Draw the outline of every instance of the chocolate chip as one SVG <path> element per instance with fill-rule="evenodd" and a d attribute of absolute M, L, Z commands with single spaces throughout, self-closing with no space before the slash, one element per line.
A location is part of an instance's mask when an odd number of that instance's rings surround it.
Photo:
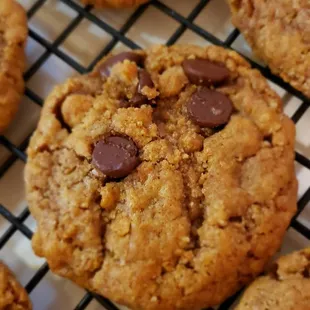
<path fill-rule="evenodd" d="M 213 128 L 227 123 L 228 122 L 233 111 L 233 106 L 229 98 L 223 94 L 219 92 L 202 87 L 193 94 L 189 101 L 187 105 L 187 109 L 190 117 L 195 123 L 202 127 L 206 127 Z"/>
<path fill-rule="evenodd" d="M 137 89 L 135 94 L 131 100 L 130 101 L 131 105 L 134 106 L 140 106 L 149 102 L 148 98 L 144 95 L 142 93 L 142 89 L 146 86 L 152 88 L 154 87 L 154 84 L 151 78 L 149 73 L 146 70 L 142 69 L 141 69 L 138 74 L 138 76 L 139 80 Z"/>
<path fill-rule="evenodd" d="M 62 128 L 65 128 L 70 134 L 71 132 L 71 128 L 66 122 L 63 114 L 61 110 L 63 102 L 65 101 L 65 98 L 62 102 L 54 107 L 54 111 L 53 111 L 57 120 L 58 120 Z"/>
<path fill-rule="evenodd" d="M 149 73 L 146 70 L 142 69 L 139 72 L 139 77 L 138 92 L 141 93 L 142 89 L 146 86 L 150 88 L 153 88 L 154 86 L 154 84 Z"/>
<path fill-rule="evenodd" d="M 98 141 L 95 146 L 92 156 L 92 163 L 102 172 L 109 177 L 114 178 L 121 178 L 125 177 L 131 173 L 137 166 L 139 164 L 138 149 L 134 142 L 128 137 L 124 136 L 110 136 L 104 139 Z"/>
<path fill-rule="evenodd" d="M 217 85 L 223 82 L 228 79 L 230 73 L 228 69 L 222 65 L 203 59 L 187 59 L 183 61 L 183 67 L 184 71 L 190 82 L 194 84 L 208 86 L 213 85 Z"/>
<path fill-rule="evenodd" d="M 136 63 L 138 65 L 142 64 L 143 59 L 144 57 L 143 56 L 133 52 L 123 52 L 121 53 L 116 55 L 109 58 L 103 63 L 101 65 L 99 68 L 99 71 L 102 77 L 108 77 L 110 74 L 112 67 L 117 63 L 122 62 L 125 60 L 129 60 Z"/>
<path fill-rule="evenodd" d="M 137 92 L 131 99 L 129 103 L 131 105 L 129 106 L 138 107 L 144 104 L 147 104 L 148 100 L 147 97 Z"/>
<path fill-rule="evenodd" d="M 119 107 L 122 108 L 128 108 L 130 105 L 129 101 L 125 99 L 120 99 L 119 102 Z"/>
<path fill-rule="evenodd" d="M 303 271 L 302 273 L 303 277 L 308 279 L 309 277 L 310 279 L 310 265 L 308 265 Z"/>

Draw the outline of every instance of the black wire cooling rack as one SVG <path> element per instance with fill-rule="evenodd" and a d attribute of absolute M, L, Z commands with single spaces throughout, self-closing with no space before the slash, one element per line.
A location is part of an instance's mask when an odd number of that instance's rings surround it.
<path fill-rule="evenodd" d="M 194 8 L 186 18 L 160 1 L 152 1 L 137 8 L 119 30 L 114 28 L 94 15 L 91 10 L 91 6 L 82 7 L 72 0 L 59 0 L 74 10 L 77 14 L 55 40 L 51 43 L 35 31 L 29 29 L 29 36 L 34 40 L 43 46 L 46 50 L 28 70 L 25 74 L 26 83 L 32 77 L 51 55 L 56 55 L 66 63 L 80 73 L 84 73 L 89 71 L 93 68 L 97 61 L 112 50 L 119 41 L 131 49 L 136 49 L 140 47 L 133 41 L 126 37 L 126 34 L 149 6 L 153 6 L 176 21 L 179 24 L 177 29 L 166 42 L 167 45 L 174 44 L 181 36 L 188 29 L 195 33 L 210 43 L 230 48 L 239 35 L 239 31 L 235 29 L 229 34 L 225 40 L 221 40 L 209 32 L 195 24 L 194 20 L 209 3 L 217 0 L 201 0 Z M 59 48 L 64 41 L 80 23 L 80 22 L 85 19 L 98 26 L 112 37 L 110 41 L 91 63 L 88 67 L 84 67 Z M 10 227 L 0 236 L 0 250 L 4 247 L 16 231 L 21 232 L 26 238 L 31 239 L 33 232 L 24 223 L 30 214 L 27 207 L 17 216 L 13 215 L 4 205 L 0 204 L 0 214 L 10 223 Z M 291 118 L 296 124 L 304 114 L 310 107 L 310 101 L 302 94 L 283 81 L 278 77 L 271 74 L 270 70 L 248 59 L 252 66 L 260 70 L 265 77 L 296 97 L 300 99 L 302 103 Z M 0 145 L 4 146 L 10 153 L 9 157 L 0 168 L 0 179 L 18 158 L 25 163 L 26 159 L 25 150 L 28 144 L 30 136 L 27 137 L 20 145 L 16 145 L 4 136 L 0 136 Z M 310 201 L 310 186 L 298 202 L 298 211 L 291 223 L 292 227 L 310 241 L 310 228 L 302 224 L 297 218 Z M 84 296 L 76 306 L 76 310 L 86 309 L 92 300 L 96 299 L 102 306 L 108 310 L 119 310 L 112 302 L 107 299 L 87 291 Z M 26 290 L 30 293 L 40 282 L 49 270 L 48 266 L 45 262 L 36 272 L 26 286 Z M 29 19 L 49 0 L 33 0 L 33 4 L 27 13 Z M 28 88 L 26 88 L 25 95 L 41 107 L 44 99 Z M 301 165 L 310 171 L 310 160 L 296 151 L 296 161 Z M 233 304 L 238 294 L 236 294 L 219 306 L 218 310 L 226 310 Z"/>

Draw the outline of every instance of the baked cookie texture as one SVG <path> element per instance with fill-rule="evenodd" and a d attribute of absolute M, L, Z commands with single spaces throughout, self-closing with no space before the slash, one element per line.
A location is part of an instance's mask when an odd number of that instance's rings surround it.
<path fill-rule="evenodd" d="M 27 35 L 27 20 L 25 11 L 18 3 L 13 0 L 1 0 L 0 3 L 0 132 L 5 129 L 13 118 L 17 110 L 23 93 L 24 87 L 23 74 L 25 67 L 25 56 L 24 51 Z"/>
<path fill-rule="evenodd" d="M 289 255 L 281 257 L 273 266 L 272 270 L 266 275 L 255 280 L 245 292 L 236 310 L 291 310 L 310 310 L 310 248 L 295 252 Z"/>
<path fill-rule="evenodd" d="M 6 265 L 4 265 L 0 260 L 0 309 L 11 310 L 31 310 L 32 308 L 31 303 L 27 294 L 25 290 L 17 281 L 14 276 L 11 272 Z"/>
<path fill-rule="evenodd" d="M 93 5 L 98 8 L 108 7 L 123 8 L 130 7 L 134 7 L 142 4 L 148 2 L 148 0 L 82 0 L 82 3 L 87 4 Z"/>
<path fill-rule="evenodd" d="M 279 75 L 287 82 L 310 98 L 310 15 L 310 4 L 308 0 L 284 0 L 280 1 L 274 0 L 228 0 L 233 15 L 232 20 L 235 25 L 243 34 L 257 56 L 261 58 L 270 68 L 274 73 Z"/>
<path fill-rule="evenodd" d="M 46 257 L 52 271 L 113 300 L 134 309 L 197 309 L 218 304 L 260 273 L 269 259 L 279 247 L 286 229 L 296 209 L 297 182 L 294 173 L 294 143 L 295 129 L 291 120 L 282 113 L 282 102 L 257 70 L 252 70 L 247 62 L 235 52 L 214 46 L 204 48 L 188 45 L 157 46 L 145 51 L 137 51 L 104 58 L 90 74 L 69 79 L 64 85 L 57 86 L 46 100 L 37 129 L 30 141 L 25 175 L 27 195 L 31 211 L 38 224 L 32 243 L 35 254 Z M 222 103 L 226 109 L 233 105 L 229 115 L 222 108 Z M 196 114 L 205 106 L 206 111 Z M 202 67 L 210 71 L 201 71 Z"/>

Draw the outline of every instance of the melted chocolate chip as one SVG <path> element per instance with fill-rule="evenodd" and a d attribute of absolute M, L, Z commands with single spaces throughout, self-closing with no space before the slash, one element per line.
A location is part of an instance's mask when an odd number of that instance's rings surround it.
<path fill-rule="evenodd" d="M 302 273 L 303 277 L 307 279 L 310 278 L 310 265 L 308 265 L 303 271 Z"/>
<path fill-rule="evenodd" d="M 142 93 L 142 89 L 146 86 L 152 88 L 154 87 L 154 84 L 151 78 L 149 73 L 146 70 L 142 69 L 139 72 L 138 76 L 139 80 L 136 92 L 132 99 L 130 100 L 130 104 L 133 106 L 140 106 L 149 102 L 148 98 L 144 95 Z"/>
<path fill-rule="evenodd" d="M 183 67 L 184 71 L 190 82 L 194 84 L 208 86 L 213 85 L 217 85 L 227 80 L 230 73 L 228 69 L 222 65 L 203 59 L 187 59 L 183 61 Z"/>
<path fill-rule="evenodd" d="M 131 99 L 129 103 L 129 105 L 134 107 L 138 107 L 144 104 L 147 104 L 148 102 L 148 101 L 147 97 L 137 92 L 136 93 Z"/>
<path fill-rule="evenodd" d="M 142 89 L 146 86 L 150 88 L 153 88 L 154 86 L 154 84 L 149 73 L 146 70 L 142 69 L 139 72 L 139 77 L 138 92 L 141 93 Z"/>
<path fill-rule="evenodd" d="M 121 178 L 125 177 L 131 173 L 137 166 L 139 164 L 138 149 L 134 142 L 128 137 L 114 135 L 116 136 L 110 136 L 104 139 L 98 141 L 95 146 L 92 156 L 92 164 L 96 166 L 99 170 L 109 177 L 114 178 Z"/>
<path fill-rule="evenodd" d="M 233 111 L 233 106 L 229 98 L 223 94 L 219 92 L 202 87 L 193 94 L 189 101 L 187 105 L 187 109 L 190 117 L 195 123 L 202 127 L 206 127 L 213 128 L 222 125 L 226 124 L 228 122 Z"/>
<path fill-rule="evenodd" d="M 119 107 L 122 108 L 126 108 L 130 107 L 130 104 L 128 100 L 124 99 L 120 99 L 119 102 Z"/>
<path fill-rule="evenodd" d="M 62 128 L 65 128 L 70 134 L 71 132 L 71 127 L 66 123 L 65 119 L 61 110 L 62 105 L 64 101 L 64 99 L 61 103 L 61 104 L 55 106 L 54 111 L 55 116 L 56 118 L 59 122 L 61 124 Z"/>
<path fill-rule="evenodd" d="M 103 63 L 101 65 L 99 68 L 99 71 L 102 77 L 108 77 L 110 74 L 112 67 L 117 63 L 125 61 L 123 60 L 128 60 L 134 62 L 138 65 L 141 65 L 143 61 L 144 56 L 135 53 L 133 52 L 123 52 L 121 53 L 116 55 L 109 58 Z"/>

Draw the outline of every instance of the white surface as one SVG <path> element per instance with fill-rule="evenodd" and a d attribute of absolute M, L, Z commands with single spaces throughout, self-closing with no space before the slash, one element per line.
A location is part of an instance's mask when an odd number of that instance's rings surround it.
<path fill-rule="evenodd" d="M 49 272 L 42 282 L 31 294 L 35 310 L 73 309 L 86 292 L 67 280 L 54 276 Z M 87 67 L 110 40 L 111 36 L 100 28 L 83 19 L 76 29 L 68 36 L 60 46 L 60 50 L 69 54 L 83 66 Z M 179 26 L 177 22 L 151 5 L 127 33 L 127 37 L 144 47 L 157 43 L 165 43 Z M 16 273 L 23 285 L 27 284 L 38 268 L 43 264 L 44 260 L 35 257 L 31 250 L 30 242 L 18 231 L 0 252 L 0 256 Z M 77 13 L 60 1 L 50 0 L 29 20 L 29 27 L 34 30 L 52 43 L 65 28 Z M 27 83 L 28 88 L 44 98 L 57 83 L 61 83 L 68 77 L 76 74 L 75 70 L 65 63 L 55 55 L 51 55 Z M 23 184 L 23 172 L 24 164 L 18 160 L 11 167 L 0 181 L 0 202 L 12 211 L 15 215 L 19 215 L 26 205 Z M 224 0 L 212 0 L 196 19 L 195 23 L 211 32 L 220 39 L 225 39 L 232 29 L 229 19 L 229 10 Z M 40 107 L 25 97 L 15 120 L 4 135 L 18 145 L 29 135 L 34 128 L 39 117 Z M 297 150 L 305 156 L 310 157 L 310 137 L 309 133 L 310 113 L 310 107 L 297 126 Z M 98 18 L 119 30 L 134 10 L 118 10 L 108 9 L 100 11 L 92 11 Z M 288 229 L 281 252 L 285 253 L 310 245 L 309 241 L 304 238 L 293 229 Z M 175 9 L 181 14 L 186 17 L 198 2 L 197 0 L 164 0 L 165 4 Z M 302 103 L 277 86 L 270 84 L 278 92 L 285 102 L 285 112 L 291 117 Z M 296 162 L 296 171 L 300 186 L 298 194 L 300 198 L 310 186 L 310 171 Z M 45 48 L 33 39 L 29 39 L 27 48 L 28 68 L 45 52 Z M 177 43 L 191 43 L 205 45 L 209 43 L 190 30 L 186 30 Z M 253 59 L 249 48 L 240 36 L 232 46 Z M 310 226 L 310 203 L 299 217 L 303 224 Z M 0 146 L 0 166 L 10 153 Z M 9 227 L 9 223 L 0 216 L 0 234 Z M 35 0 L 18 0 L 26 9 L 30 8 Z M 94 299 L 86 309 L 103 309 Z M 25 222 L 33 231 L 36 225 L 31 216 Z M 118 43 L 115 49 L 126 49 L 125 45 Z"/>

